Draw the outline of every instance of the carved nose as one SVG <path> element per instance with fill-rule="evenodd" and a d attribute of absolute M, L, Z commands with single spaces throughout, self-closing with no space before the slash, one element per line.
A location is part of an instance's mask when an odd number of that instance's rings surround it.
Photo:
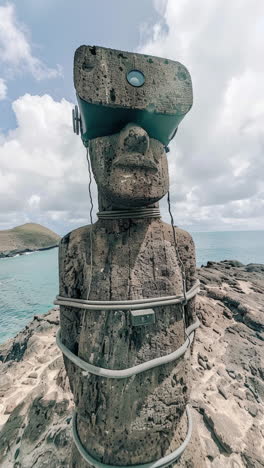
<path fill-rule="evenodd" d="M 129 125 L 121 132 L 123 133 L 121 137 L 123 141 L 123 145 L 125 152 L 132 153 L 139 153 L 145 155 L 149 148 L 149 137 L 145 130 L 138 126 L 133 125 L 133 126 Z"/>
<path fill-rule="evenodd" d="M 133 123 L 130 123 L 122 129 L 119 135 L 119 138 L 117 155 L 113 163 L 113 166 L 127 169 L 132 168 L 144 169 L 156 172 L 158 170 L 157 165 L 154 161 L 153 155 L 150 146 L 150 139 L 147 133 L 144 129 Z"/>

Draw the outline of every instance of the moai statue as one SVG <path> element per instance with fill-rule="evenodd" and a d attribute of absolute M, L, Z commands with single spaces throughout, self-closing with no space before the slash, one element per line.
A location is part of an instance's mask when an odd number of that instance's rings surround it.
<path fill-rule="evenodd" d="M 57 341 L 62 352 L 76 408 L 73 418 L 73 447 L 70 466 L 77 468 L 93 466 L 97 468 L 126 466 L 133 467 L 156 468 L 168 466 L 204 468 L 199 445 L 199 438 L 192 426 L 191 410 L 188 405 L 191 383 L 189 355 L 198 321 L 195 312 L 195 295 L 199 288 L 195 274 L 195 248 L 191 237 L 188 233 L 161 220 L 158 201 L 169 192 L 169 180 L 167 158 L 168 145 L 179 124 L 192 105 L 192 87 L 189 72 L 180 63 L 160 58 L 97 47 L 82 46 L 75 52 L 74 67 L 74 80 L 80 112 L 76 109 L 73 116 L 75 131 L 81 134 L 98 188 L 99 214 L 96 223 L 73 230 L 62 239 L 59 252 L 60 294 L 55 302 L 61 306 L 61 327 Z"/>

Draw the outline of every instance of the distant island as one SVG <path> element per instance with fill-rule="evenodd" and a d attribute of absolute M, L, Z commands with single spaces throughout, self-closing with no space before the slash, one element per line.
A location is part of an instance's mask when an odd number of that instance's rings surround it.
<path fill-rule="evenodd" d="M 27 223 L 12 229 L 4 230 L 0 230 L 0 258 L 11 257 L 25 253 L 30 252 L 50 249 L 58 246 L 60 240 L 60 236 L 49 229 L 37 223 Z"/>

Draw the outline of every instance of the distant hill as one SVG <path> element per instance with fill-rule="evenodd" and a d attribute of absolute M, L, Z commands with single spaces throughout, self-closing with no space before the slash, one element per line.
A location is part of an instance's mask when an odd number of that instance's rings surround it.
<path fill-rule="evenodd" d="M 0 257 L 13 256 L 20 253 L 24 253 L 30 251 L 50 249 L 57 246 L 61 237 L 49 229 L 39 224 L 33 223 L 27 223 L 8 230 L 0 230 Z"/>

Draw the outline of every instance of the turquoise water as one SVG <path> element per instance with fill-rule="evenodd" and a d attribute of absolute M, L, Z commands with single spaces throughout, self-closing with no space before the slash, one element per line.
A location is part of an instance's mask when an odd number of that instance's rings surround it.
<path fill-rule="evenodd" d="M 46 312 L 52 305 L 53 300 L 58 292 L 58 267 L 57 263 L 58 249 L 53 249 L 48 251 L 36 252 L 31 254 L 4 259 L 0 259 L 0 342 L 4 342 L 8 338 L 13 336 L 23 328 L 34 315 Z M 197 265 L 206 264 L 208 260 L 218 261 L 228 259 L 234 259 L 246 263 L 264 263 L 264 231 L 242 231 L 238 232 L 228 232 L 192 233 L 196 245 L 197 259 Z"/>
<path fill-rule="evenodd" d="M 57 264 L 58 250 L 59 249 L 55 248 L 50 250 L 37 252 L 10 258 L 0 259 L 0 342 L 3 342 L 10 337 L 14 335 L 23 328 L 34 315 L 47 312 L 51 307 L 56 294 L 58 294 L 58 268 Z"/>
<path fill-rule="evenodd" d="M 197 266 L 205 265 L 210 260 L 219 261 L 228 259 L 229 260 L 238 260 L 244 264 L 253 263 L 260 263 L 264 264 L 264 231 L 228 231 L 224 232 L 209 232 L 191 233 L 196 245 Z"/>

